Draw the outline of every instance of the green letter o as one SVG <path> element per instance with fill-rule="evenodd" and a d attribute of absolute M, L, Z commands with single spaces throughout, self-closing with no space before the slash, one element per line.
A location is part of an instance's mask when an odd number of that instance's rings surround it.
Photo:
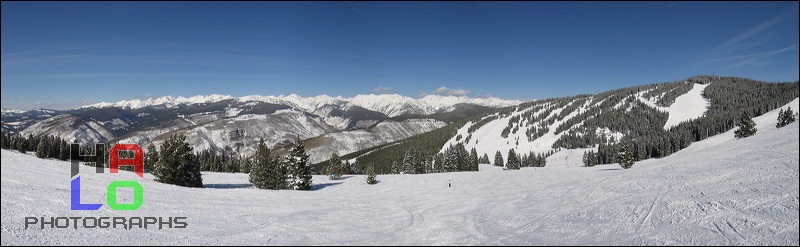
<path fill-rule="evenodd" d="M 143 188 L 138 182 L 134 181 L 113 181 L 107 188 L 107 202 L 110 207 L 114 210 L 137 210 L 143 203 Z M 130 204 L 118 204 L 116 199 L 117 189 L 119 187 L 130 187 L 134 188 L 134 203 Z"/>

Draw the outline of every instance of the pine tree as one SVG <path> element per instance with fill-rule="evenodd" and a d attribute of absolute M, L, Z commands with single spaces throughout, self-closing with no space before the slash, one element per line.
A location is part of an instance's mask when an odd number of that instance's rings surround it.
<path fill-rule="evenodd" d="M 445 161 L 446 163 L 444 154 L 440 153 L 436 153 L 438 154 L 434 155 L 433 167 L 432 171 L 437 173 L 444 172 L 445 163 Z"/>
<path fill-rule="evenodd" d="M 469 171 L 469 165 L 468 163 L 469 153 L 466 149 L 462 143 L 458 143 L 455 147 L 456 155 L 455 154 L 456 159 L 456 163 L 457 171 Z"/>
<path fill-rule="evenodd" d="M 375 184 L 377 183 L 375 170 L 374 166 L 370 165 L 365 170 L 366 175 L 366 180 L 367 184 Z"/>
<path fill-rule="evenodd" d="M 35 152 L 35 151 L 38 146 L 39 138 L 33 137 L 30 133 L 26 139 L 28 141 L 26 142 L 25 149 L 26 151 Z"/>
<path fill-rule="evenodd" d="M 4 132 L 0 132 L 0 148 L 5 149 L 10 149 L 10 140 L 8 136 L 7 137 L 7 132 L 3 131 Z"/>
<path fill-rule="evenodd" d="M 512 170 L 519 170 L 520 168 L 520 162 L 519 158 L 513 148 L 512 148 L 510 149 L 509 149 L 507 161 L 506 165 L 507 169 Z"/>
<path fill-rule="evenodd" d="M 244 158 L 240 164 L 240 171 L 243 173 L 247 173 L 249 174 L 253 165 L 253 163 L 252 158 Z"/>
<path fill-rule="evenodd" d="M 621 151 L 618 153 L 618 157 L 619 163 L 622 168 L 627 169 L 631 168 L 634 163 L 633 152 L 632 144 L 628 142 L 623 144 Z"/>
<path fill-rule="evenodd" d="M 401 170 L 400 166 L 399 166 L 397 161 L 395 160 L 396 161 L 392 161 L 391 169 L 391 173 L 394 174 L 400 174 Z"/>
<path fill-rule="evenodd" d="M 162 143 L 160 150 L 160 155 L 152 173 L 156 177 L 155 181 L 163 183 L 171 184 L 188 187 L 203 187 L 199 163 L 196 157 L 192 151 L 192 147 L 185 142 L 186 136 L 181 134 L 173 134 Z"/>
<path fill-rule="evenodd" d="M 583 162 L 585 167 L 591 167 L 592 165 L 590 161 L 589 160 L 589 151 L 585 151 L 582 157 Z"/>
<path fill-rule="evenodd" d="M 752 120 L 747 112 L 744 112 L 741 117 L 738 125 L 739 129 L 735 131 L 735 136 L 737 139 L 742 138 L 748 137 L 753 135 L 756 134 L 757 130 L 755 122 Z"/>
<path fill-rule="evenodd" d="M 38 159 L 39 158 L 47 158 L 47 150 L 48 146 L 47 144 L 47 140 L 46 138 L 43 140 L 38 142 L 37 149 L 36 147 L 35 154 Z"/>
<path fill-rule="evenodd" d="M 423 153 L 421 152 L 414 152 L 413 166 L 414 168 L 414 174 L 423 174 L 425 173 L 426 159 Z"/>
<path fill-rule="evenodd" d="M 312 182 L 311 169 L 308 163 L 309 156 L 305 150 L 304 143 L 298 138 L 292 146 L 288 157 L 287 158 L 287 163 L 291 172 L 291 178 L 292 180 L 288 186 L 296 190 L 310 190 Z"/>
<path fill-rule="evenodd" d="M 491 163 L 488 157 L 488 154 L 484 153 L 484 155 L 480 158 L 479 163 L 482 164 L 491 164 Z"/>
<path fill-rule="evenodd" d="M 458 171 L 459 165 L 459 154 L 458 149 L 451 145 L 446 151 L 443 172 L 454 172 Z"/>
<path fill-rule="evenodd" d="M 479 169 L 479 165 L 478 167 L 479 161 L 479 160 L 476 149 L 477 148 L 473 147 L 470 152 L 469 161 L 469 170 L 472 171 L 478 171 Z"/>
<path fill-rule="evenodd" d="M 154 144 L 150 142 L 150 144 L 146 146 L 146 152 L 144 156 L 144 170 L 148 171 L 153 172 L 154 169 L 159 157 L 159 154 Z"/>
<path fill-rule="evenodd" d="M 339 155 L 335 153 L 332 153 L 328 163 L 328 171 L 329 179 L 333 180 L 335 179 L 339 179 L 342 177 L 334 177 L 333 174 L 337 174 L 339 176 L 343 175 L 345 172 L 345 168 L 349 169 L 349 167 L 344 167 L 344 166 L 341 159 Z"/>
<path fill-rule="evenodd" d="M 27 139 L 23 137 L 20 135 L 19 135 L 15 138 L 18 140 L 14 143 L 16 143 L 16 149 L 21 153 L 26 153 L 27 151 L 27 143 L 28 143 Z"/>
<path fill-rule="evenodd" d="M 498 166 L 503 167 L 504 165 L 503 159 L 502 155 L 499 150 L 496 153 L 494 162 L 494 166 Z"/>
<path fill-rule="evenodd" d="M 776 123 L 776 127 L 779 128 L 783 127 L 787 125 L 796 121 L 796 118 L 791 108 L 789 106 L 785 112 L 782 108 L 780 111 L 778 117 L 778 122 Z"/>
<path fill-rule="evenodd" d="M 286 187 L 283 171 L 278 163 L 277 159 L 273 156 L 268 148 L 264 143 L 263 139 L 260 139 L 256 152 L 253 158 L 253 163 L 249 173 L 249 181 L 254 184 L 254 186 L 260 189 L 265 189 L 278 190 Z"/>
<path fill-rule="evenodd" d="M 64 140 L 62 139 L 59 144 L 59 159 L 62 160 L 68 160 L 70 155 L 70 147 L 68 143 Z"/>
<path fill-rule="evenodd" d="M 405 174 L 414 174 L 415 170 L 414 165 L 415 161 L 414 160 L 414 151 L 412 148 L 411 150 L 407 150 L 404 158 L 402 162 L 402 173 Z"/>

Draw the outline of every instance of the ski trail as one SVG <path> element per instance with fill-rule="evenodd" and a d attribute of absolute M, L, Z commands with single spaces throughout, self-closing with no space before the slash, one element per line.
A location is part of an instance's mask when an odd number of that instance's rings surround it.
<path fill-rule="evenodd" d="M 652 204 L 650 206 L 648 211 L 646 215 L 643 219 L 639 224 L 636 230 L 636 232 L 640 232 L 643 226 L 650 218 L 653 213 L 654 209 L 659 201 L 661 200 L 661 193 L 659 192 L 655 197 L 653 200 Z"/>

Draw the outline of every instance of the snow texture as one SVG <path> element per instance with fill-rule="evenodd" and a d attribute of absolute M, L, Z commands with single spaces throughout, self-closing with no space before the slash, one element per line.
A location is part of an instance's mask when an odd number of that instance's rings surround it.
<path fill-rule="evenodd" d="M 703 96 L 703 90 L 711 84 L 697 84 L 695 83 L 689 92 L 676 98 L 675 101 L 667 110 L 669 117 L 663 129 L 668 129 L 681 123 L 682 122 L 701 117 L 705 114 L 710 105 L 710 101 Z"/>
<path fill-rule="evenodd" d="M 203 172 L 204 188 L 187 188 L 153 182 L 149 173 L 142 179 L 130 172 L 95 174 L 94 168 L 80 165 L 82 203 L 105 203 L 105 188 L 114 180 L 138 180 L 145 190 L 142 208 L 132 211 L 113 211 L 106 205 L 96 211 L 70 211 L 69 162 L 37 159 L 34 155 L 2 150 L 2 245 L 114 245 L 125 244 L 148 245 L 791 245 L 798 246 L 799 189 L 798 184 L 798 121 L 780 129 L 775 128 L 777 110 L 755 118 L 758 134 L 742 139 L 733 138 L 733 130 L 697 143 L 668 157 L 636 162 L 632 169 L 622 170 L 617 164 L 580 167 L 581 150 L 566 150 L 548 157 L 548 167 L 509 170 L 482 164 L 481 171 L 416 175 L 379 175 L 377 185 L 367 185 L 362 175 L 345 175 L 342 180 L 332 181 L 323 176 L 313 176 L 313 191 L 277 191 L 254 189 L 246 174 Z M 56 217 L 60 216 L 123 217 L 188 217 L 186 229 L 94 229 L 24 228 L 24 217 Z M 121 191 L 118 201 L 131 200 L 130 192 Z M 791 103 L 793 109 L 798 109 L 796 100 Z"/>

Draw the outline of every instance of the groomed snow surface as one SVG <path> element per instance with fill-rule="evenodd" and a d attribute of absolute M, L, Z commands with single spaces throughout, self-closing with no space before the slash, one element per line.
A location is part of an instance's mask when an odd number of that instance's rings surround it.
<path fill-rule="evenodd" d="M 106 204 L 97 211 L 70 211 L 70 171 L 68 162 L 38 159 L 31 155 L 2 150 L 2 245 L 220 245 L 568 245 L 798 245 L 799 190 L 798 185 L 798 122 L 776 130 L 775 111 L 756 119 L 758 134 L 737 141 L 730 132 L 697 143 L 668 157 L 637 162 L 627 171 L 614 164 L 580 168 L 579 158 L 569 158 L 560 153 L 551 157 L 548 167 L 505 170 L 482 164 L 481 171 L 422 175 L 379 175 L 377 185 L 367 185 L 362 175 L 346 175 L 343 180 L 333 181 L 321 176 L 313 176 L 314 191 L 271 191 L 252 188 L 245 174 L 203 172 L 205 188 L 185 188 L 153 182 L 150 173 L 142 179 L 129 172 L 95 174 L 93 168 L 81 165 L 82 203 L 105 203 L 105 186 L 116 180 L 138 180 L 144 188 L 144 204 L 136 211 L 113 211 Z M 24 217 L 187 217 L 187 229 L 89 229 L 24 227 Z M 120 189 L 118 201 L 132 200 L 131 192 Z"/>
<path fill-rule="evenodd" d="M 711 84 L 697 84 L 695 83 L 689 92 L 676 98 L 674 103 L 668 108 L 669 117 L 663 129 L 668 129 L 681 123 L 682 122 L 701 117 L 705 114 L 710 105 L 710 101 L 703 97 L 703 90 Z"/>

